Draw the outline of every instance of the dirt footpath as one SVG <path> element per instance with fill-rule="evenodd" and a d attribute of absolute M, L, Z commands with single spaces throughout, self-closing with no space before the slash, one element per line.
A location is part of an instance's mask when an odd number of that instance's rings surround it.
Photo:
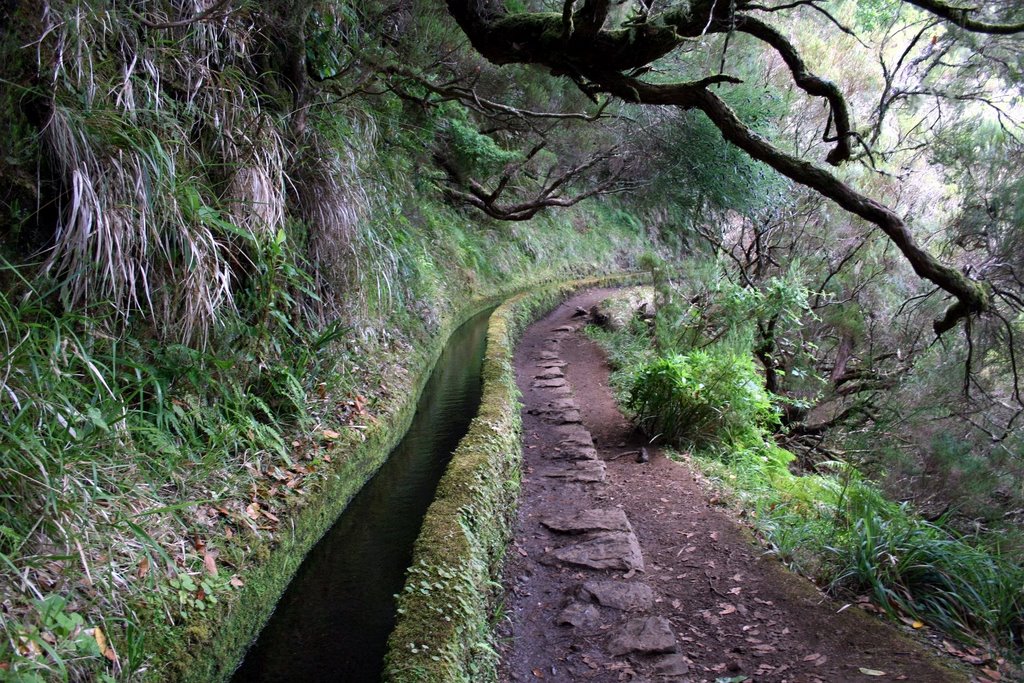
<path fill-rule="evenodd" d="M 651 448 L 649 462 L 636 462 L 643 443 L 616 408 L 607 383 L 608 368 L 599 349 L 579 332 L 584 319 L 572 316 L 577 306 L 587 309 L 611 291 L 596 290 L 577 295 L 528 330 L 516 353 L 517 380 L 524 402 L 524 468 L 519 517 L 504 579 L 507 592 L 502 675 L 504 681 L 766 682 L 917 681 L 926 683 L 968 680 L 945 668 L 931 652 L 861 610 L 825 599 L 810 583 L 791 574 L 751 544 L 743 528 L 725 510 L 712 504 L 687 467 L 670 461 Z"/>

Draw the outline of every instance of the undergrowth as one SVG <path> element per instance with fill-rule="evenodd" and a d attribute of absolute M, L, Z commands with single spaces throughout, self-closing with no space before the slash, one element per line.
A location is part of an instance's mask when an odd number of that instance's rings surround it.
<path fill-rule="evenodd" d="M 815 472 L 794 474 L 787 465 L 796 458 L 776 444 L 778 402 L 766 393 L 750 354 L 736 353 L 743 341 L 726 335 L 719 342 L 673 352 L 655 353 L 652 329 L 636 320 L 615 332 L 591 327 L 588 332 L 606 349 L 613 367 L 612 384 L 619 401 L 648 435 L 671 447 L 668 452 L 697 466 L 709 481 L 742 509 L 772 555 L 837 594 L 867 597 L 883 612 L 933 627 L 963 641 L 992 642 L 1009 652 L 1020 651 L 1024 621 L 1024 567 L 984 536 L 959 534 L 942 520 L 925 521 L 910 506 L 887 499 L 878 486 L 861 474 L 853 464 L 839 460 L 820 462 Z"/>

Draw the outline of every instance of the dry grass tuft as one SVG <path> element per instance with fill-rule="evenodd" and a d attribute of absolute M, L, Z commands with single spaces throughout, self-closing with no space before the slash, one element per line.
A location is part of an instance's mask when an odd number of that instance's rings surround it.
<path fill-rule="evenodd" d="M 70 308 L 107 301 L 123 324 L 145 317 L 160 336 L 191 343 L 204 343 L 213 329 L 235 308 L 234 268 L 240 259 L 238 240 L 258 244 L 274 235 L 284 222 L 287 150 L 276 123 L 261 112 L 249 55 L 255 32 L 251 24 L 229 15 L 213 21 L 140 31 L 135 20 L 140 13 L 155 23 L 172 22 L 204 12 L 215 5 L 209 0 L 190 2 L 146 2 L 129 9 L 115 4 L 71 2 L 53 3 L 48 14 L 50 26 L 41 46 L 51 48 L 53 115 L 45 130 L 45 140 L 67 187 L 63 217 L 45 269 L 63 282 L 62 297 Z"/>
<path fill-rule="evenodd" d="M 351 319 L 354 305 L 364 314 L 368 308 L 367 292 L 372 290 L 378 302 L 389 299 L 398 259 L 388 244 L 377 235 L 368 217 L 386 191 L 362 170 L 364 165 L 373 160 L 377 131 L 372 120 L 364 117 L 351 117 L 348 121 L 352 128 L 344 133 L 344 144 L 340 145 L 315 132 L 310 134 L 303 162 L 293 170 L 291 177 L 295 191 L 297 214 L 308 229 L 307 253 L 320 301 L 317 312 L 322 320 L 342 316 Z M 345 311 L 340 308 L 344 301 Z"/>

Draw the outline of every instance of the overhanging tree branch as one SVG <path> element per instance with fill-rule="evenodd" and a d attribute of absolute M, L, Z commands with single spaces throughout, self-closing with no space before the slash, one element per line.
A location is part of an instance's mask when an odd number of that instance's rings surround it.
<path fill-rule="evenodd" d="M 782 151 L 774 146 L 743 123 L 723 100 L 700 84 L 652 84 L 620 76 L 606 78 L 602 82 L 611 93 L 628 101 L 646 104 L 674 105 L 687 109 L 699 109 L 717 126 L 725 139 L 792 180 L 811 188 L 832 200 L 848 211 L 876 225 L 897 246 L 919 276 L 932 282 L 956 297 L 956 301 L 934 325 L 935 334 L 946 332 L 967 316 L 989 310 L 990 300 L 987 291 L 980 283 L 971 280 L 955 269 L 942 263 L 919 245 L 902 219 L 889 208 L 855 190 L 824 169 Z"/>
<path fill-rule="evenodd" d="M 929 12 L 964 29 L 972 32 L 999 35 L 1009 35 L 1024 32 L 1024 22 L 996 23 L 978 20 L 972 17 L 978 13 L 977 7 L 958 7 L 936 0 L 903 0 L 908 3 Z"/>
<path fill-rule="evenodd" d="M 702 35 L 704 29 L 722 32 L 744 24 L 747 32 L 773 46 L 784 58 L 789 51 L 794 77 L 829 96 L 834 94 L 824 80 L 808 75 L 797 52 L 783 37 L 764 23 L 730 12 L 730 4 L 701 0 L 666 11 L 643 26 L 599 31 L 590 39 L 562 39 L 561 14 L 530 13 L 511 15 L 495 12 L 485 16 L 476 0 L 448 0 L 448 9 L 480 53 L 496 64 L 529 63 L 546 65 L 556 74 L 570 73 L 627 102 L 702 110 L 728 141 L 785 176 L 822 194 L 848 211 L 874 224 L 896 245 L 917 274 L 954 296 L 957 300 L 933 326 L 936 334 L 943 334 L 966 317 L 990 310 L 991 300 L 987 287 L 935 258 L 918 244 L 905 222 L 892 209 L 860 193 L 823 168 L 781 150 L 747 126 L 723 100 L 708 89 L 708 83 L 731 81 L 727 76 L 686 83 L 658 84 L 623 75 L 671 52 L 688 36 Z M 841 126 L 849 126 L 849 120 L 838 124 L 840 142 L 850 143 Z M 834 105 L 833 119 L 845 110 Z M 836 161 L 845 155 L 840 151 L 829 160 Z M 835 102 L 843 102 L 840 92 Z"/>
<path fill-rule="evenodd" d="M 851 158 L 853 136 L 849 108 L 845 97 L 834 82 L 817 76 L 809 71 L 802 57 L 789 40 L 781 33 L 766 23 L 754 18 L 742 15 L 737 17 L 736 29 L 753 36 L 773 47 L 785 61 L 790 70 L 795 83 L 808 94 L 823 97 L 828 101 L 832 112 L 832 121 L 836 129 L 835 141 L 836 145 L 829 153 L 826 160 L 833 165 L 839 165 Z M 826 140 L 829 131 L 825 130 Z"/>

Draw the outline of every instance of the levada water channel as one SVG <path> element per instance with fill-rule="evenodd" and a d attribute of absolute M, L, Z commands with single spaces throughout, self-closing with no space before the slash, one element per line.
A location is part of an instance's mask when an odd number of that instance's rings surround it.
<path fill-rule="evenodd" d="M 481 394 L 481 368 L 490 309 L 472 318 L 452 334 L 426 385 L 407 434 L 367 485 L 357 494 L 332 528 L 308 554 L 266 625 L 232 679 L 232 683 L 326 682 L 373 683 L 380 680 L 387 639 L 395 623 L 395 594 L 401 591 L 421 523 L 452 453 L 476 414 Z"/>

